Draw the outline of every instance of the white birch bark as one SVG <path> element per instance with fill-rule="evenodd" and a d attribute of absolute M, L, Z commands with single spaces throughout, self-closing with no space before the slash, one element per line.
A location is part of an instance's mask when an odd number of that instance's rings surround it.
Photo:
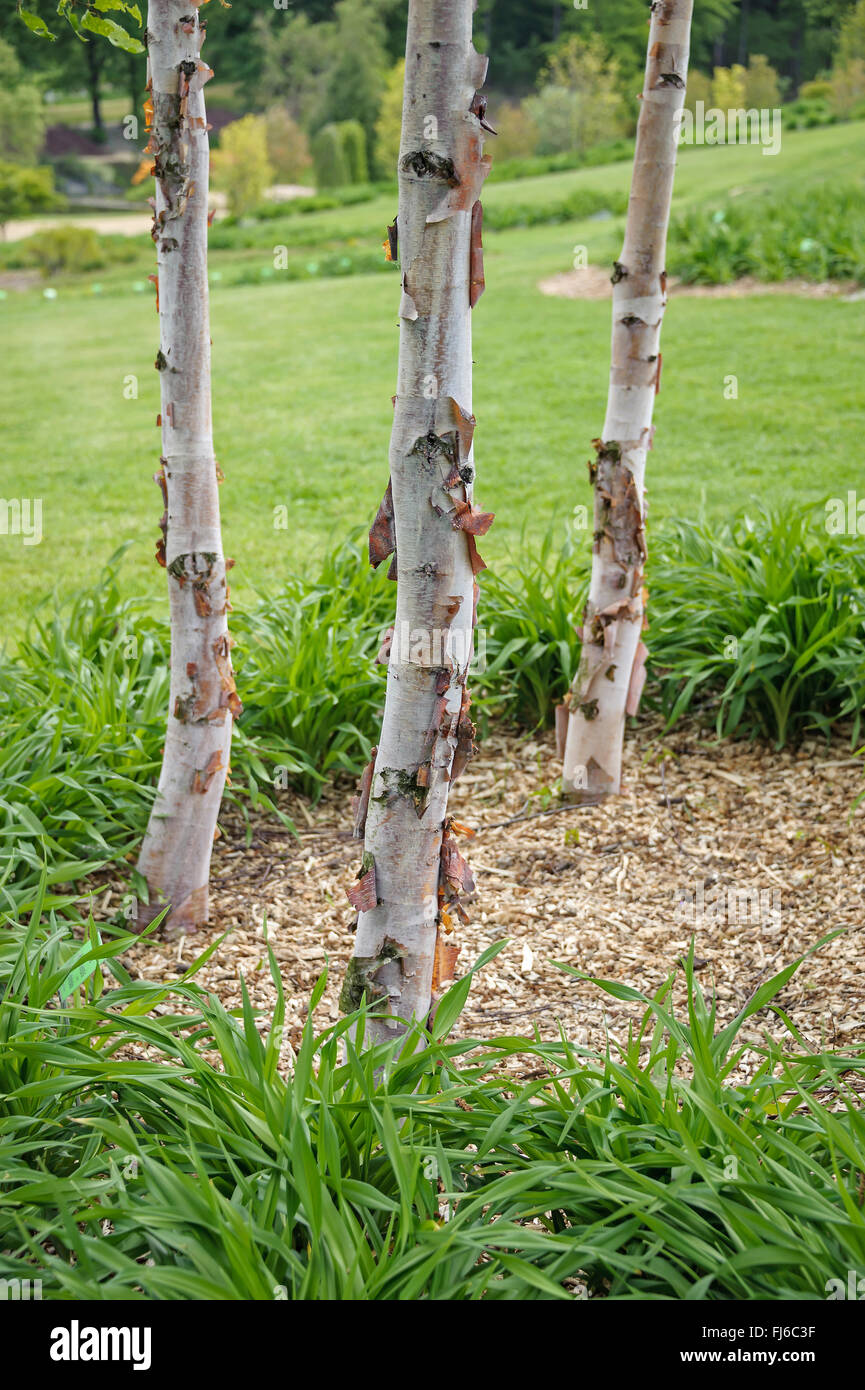
<path fill-rule="evenodd" d="M 148 73 L 152 107 L 151 143 L 156 183 L 153 235 L 157 251 L 160 346 L 155 365 L 160 372 L 162 455 L 157 476 L 165 501 L 164 537 L 156 554 L 168 572 L 171 634 L 170 696 L 166 737 L 158 789 L 137 867 L 148 883 L 150 904 L 140 906 L 139 923 L 147 923 L 165 903 L 171 904 L 167 924 L 172 933 L 191 930 L 207 919 L 209 867 L 218 811 L 228 768 L 232 722 L 239 709 L 232 673 L 227 625 L 228 591 L 219 517 L 218 472 L 212 442 L 207 254 L 209 148 L 203 86 L 212 74 L 199 57 L 204 29 L 187 0 L 150 0 L 147 19 Z"/>
<path fill-rule="evenodd" d="M 568 698 L 569 712 L 564 752 L 563 793 L 588 804 L 620 791 L 622 750 L 626 713 L 636 713 L 643 682 L 646 651 L 641 634 L 646 623 L 643 578 L 646 553 L 644 532 L 646 455 L 652 443 L 654 401 L 660 379 L 660 334 L 666 299 L 666 244 L 680 119 L 685 93 L 693 0 L 658 0 L 652 5 L 648 50 L 623 251 L 614 271 L 611 368 L 607 409 L 602 438 L 594 441 L 597 458 L 589 467 L 594 489 L 593 562 L 589 597 L 583 620 L 581 661 Z"/>
<path fill-rule="evenodd" d="M 480 210 L 476 200 L 490 163 L 483 155 L 484 103 L 474 95 L 485 79 L 486 63 L 471 44 L 472 0 L 410 0 L 399 172 L 398 246 L 402 281 L 398 378 L 390 452 L 391 483 L 371 535 L 371 559 L 377 564 L 395 544 L 396 618 L 390 646 L 385 712 L 377 754 L 364 790 L 365 840 L 360 882 L 351 898 L 359 910 L 356 941 L 340 1003 L 346 1011 L 358 1005 L 363 993 L 386 1018 L 369 1023 L 367 1041 L 383 1041 L 412 1017 L 425 1022 L 438 989 L 451 976 L 457 951 L 452 914 L 463 915 L 459 894 L 474 888 L 447 817 L 448 787 L 473 749 L 466 676 L 471 657 L 478 558 L 475 540 L 493 520 L 473 506 L 471 309 L 483 282 L 479 259 Z"/>

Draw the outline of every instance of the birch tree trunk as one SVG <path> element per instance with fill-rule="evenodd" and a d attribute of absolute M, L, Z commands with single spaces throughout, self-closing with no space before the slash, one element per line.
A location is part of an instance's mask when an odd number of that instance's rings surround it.
<path fill-rule="evenodd" d="M 478 194 L 491 162 L 483 153 L 485 103 L 475 90 L 483 84 L 487 64 L 471 43 L 472 0 L 409 0 L 396 234 L 402 283 L 398 377 L 390 451 L 390 483 L 370 534 L 370 560 L 375 566 L 394 552 L 390 574 L 397 579 L 396 621 L 390 643 L 385 711 L 377 754 L 363 781 L 355 834 L 366 833 L 359 882 L 348 896 L 359 911 L 355 946 L 340 1001 L 345 1012 L 357 1007 L 364 995 L 387 1017 L 369 1022 L 368 1041 L 383 1041 L 413 1018 L 426 1022 L 441 986 L 452 976 L 457 952 L 453 918 L 467 919 L 460 895 L 475 888 L 454 837 L 463 830 L 447 817 L 448 789 L 474 750 L 466 680 L 472 653 L 480 560 L 475 538 L 485 533 L 494 518 L 474 507 L 471 310 L 483 287 Z"/>
<path fill-rule="evenodd" d="M 652 5 L 647 60 L 623 250 L 613 272 L 612 350 L 608 403 L 602 438 L 594 441 L 596 459 L 588 465 L 594 490 L 594 537 L 590 593 L 583 618 L 581 662 L 569 694 L 562 791 L 581 803 L 595 802 L 620 791 L 622 749 L 626 714 L 636 713 L 644 680 L 647 650 L 642 641 L 647 596 L 642 584 L 646 559 L 644 481 L 647 451 L 652 445 L 652 414 L 661 374 L 660 331 L 666 300 L 666 243 L 680 119 L 685 93 L 693 0 L 658 0 Z"/>
<path fill-rule="evenodd" d="M 226 614 L 228 609 L 227 562 L 223 557 L 218 498 L 219 474 L 212 443 L 207 253 L 209 149 L 203 87 L 212 74 L 199 57 L 205 30 L 186 0 L 150 0 L 147 17 L 149 114 L 156 189 L 152 235 L 157 247 L 157 304 L 160 326 L 160 345 L 155 364 L 160 374 L 162 454 L 157 475 L 165 506 L 157 558 L 168 570 L 171 640 L 170 697 L 166 738 L 158 790 L 137 867 L 148 883 L 150 902 L 138 911 L 142 926 L 168 902 L 167 924 L 173 933 L 191 930 L 207 919 L 209 867 L 218 811 L 228 768 L 232 723 L 240 709 L 232 673 Z"/>

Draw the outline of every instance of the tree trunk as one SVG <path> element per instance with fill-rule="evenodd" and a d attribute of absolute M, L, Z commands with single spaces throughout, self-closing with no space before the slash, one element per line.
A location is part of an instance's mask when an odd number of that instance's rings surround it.
<path fill-rule="evenodd" d="M 640 635 L 646 625 L 643 574 L 646 553 L 644 533 L 644 477 L 647 452 L 652 443 L 652 414 L 661 374 L 660 333 L 666 298 L 665 254 L 680 115 L 684 100 L 693 0 L 659 0 L 652 7 L 648 52 L 623 250 L 613 272 L 612 352 L 608 403 L 602 438 L 594 441 L 596 459 L 588 465 L 594 490 L 594 539 L 590 594 L 583 618 L 581 660 L 568 700 L 569 708 L 563 777 L 563 793 L 588 804 L 620 790 L 622 748 L 626 713 L 635 714 L 643 685 L 646 650 Z"/>
<path fill-rule="evenodd" d="M 185 0 L 151 0 L 148 12 L 148 83 L 152 104 L 151 143 L 156 181 L 153 235 L 157 248 L 157 305 L 160 323 L 160 346 L 156 360 L 161 389 L 162 458 L 157 476 L 166 503 L 157 557 L 167 568 L 171 627 L 171 665 L 168 722 L 159 787 L 137 867 L 148 883 L 150 905 L 141 907 L 139 922 L 149 921 L 165 902 L 172 906 L 167 922 L 172 932 L 191 930 L 207 919 L 209 867 L 218 811 L 228 768 L 232 723 L 240 708 L 233 681 L 226 614 L 228 609 L 227 562 L 223 557 L 218 500 L 219 472 L 212 443 L 207 255 L 208 138 L 202 87 L 212 74 L 198 58 L 204 30 Z"/>
<path fill-rule="evenodd" d="M 471 310 L 483 287 L 478 194 L 491 162 L 482 155 L 485 101 L 475 93 L 485 77 L 486 61 L 471 44 L 472 0 L 410 0 L 399 176 L 398 244 L 402 281 L 398 378 L 390 451 L 390 482 L 370 535 L 370 560 L 375 566 L 395 550 L 389 574 L 397 579 L 396 621 L 390 646 L 385 712 L 377 756 L 365 775 L 355 834 L 366 834 L 359 881 L 349 896 L 359 912 L 356 942 L 340 1001 L 345 1012 L 357 1006 L 364 994 L 386 1018 L 369 1023 L 368 1041 L 383 1041 L 413 1018 L 426 1022 L 441 986 L 452 976 L 457 949 L 453 917 L 467 918 L 459 896 L 475 887 L 454 838 L 462 830 L 447 818 L 448 789 L 474 750 L 467 687 L 478 589 L 474 576 L 483 566 L 474 541 L 493 521 L 473 505 Z"/>

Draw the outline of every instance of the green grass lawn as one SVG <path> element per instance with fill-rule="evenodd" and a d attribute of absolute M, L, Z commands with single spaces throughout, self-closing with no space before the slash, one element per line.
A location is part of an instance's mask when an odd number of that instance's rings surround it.
<path fill-rule="evenodd" d="M 212 290 L 215 440 L 226 478 L 222 491 L 226 548 L 236 559 L 234 602 L 310 563 L 354 526 L 368 526 L 384 488 L 398 341 L 396 279 L 382 274 L 227 288 Z M 9 295 L 0 305 L 7 351 L 0 400 L 4 429 L 0 495 L 43 499 L 43 542 L 25 547 L 20 536 L 0 536 L 0 564 L 8 631 L 14 632 L 47 588 L 89 582 L 115 546 L 132 538 L 125 582 L 161 602 L 165 578 L 152 559 L 162 506 L 152 475 L 159 455 L 156 317 L 152 298 L 127 289 L 137 271 L 124 266 L 103 277 L 107 293 L 95 298 L 80 281 L 47 301 L 36 291 Z M 761 296 L 745 300 L 673 299 L 664 325 L 664 368 L 649 475 L 650 520 L 673 512 L 722 516 L 757 495 L 766 503 L 840 495 L 863 484 L 861 441 L 865 417 L 861 379 L 862 304 Z M 585 462 L 603 421 L 609 359 L 609 303 L 550 299 L 536 289 L 539 278 L 570 267 L 574 244 L 586 244 L 591 260 L 610 260 L 620 246 L 621 218 L 487 234 L 487 293 L 474 313 L 476 448 L 479 502 L 499 518 L 483 548 L 488 560 L 501 564 L 526 527 L 536 534 L 590 500 Z M 765 158 L 757 147 L 685 150 L 677 178 L 677 203 L 699 202 L 736 188 L 849 176 L 862 124 L 789 134 L 777 159 Z M 489 202 L 561 198 L 575 186 L 626 188 L 630 167 L 620 164 L 489 187 Z M 380 239 L 391 202 L 377 202 L 292 220 L 337 241 L 350 223 L 360 244 Z M 262 226 L 269 244 L 244 256 L 269 258 L 280 231 Z M 274 529 L 274 507 L 291 507 L 291 529 Z M 138 377 L 138 400 L 124 399 L 124 378 Z M 739 398 L 724 399 L 725 378 L 735 375 Z M 214 269 L 238 257 L 226 251 L 213 257 Z"/>

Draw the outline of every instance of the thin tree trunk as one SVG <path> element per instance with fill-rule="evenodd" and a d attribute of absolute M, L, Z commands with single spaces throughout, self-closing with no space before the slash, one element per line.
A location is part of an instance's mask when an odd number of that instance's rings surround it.
<path fill-rule="evenodd" d="M 377 755 L 364 780 L 355 834 L 366 833 L 359 883 L 349 896 L 359 911 L 356 941 L 340 1003 L 346 1012 L 359 1004 L 364 993 L 387 1018 L 370 1022 L 369 1041 L 388 1039 L 411 1018 L 426 1021 L 441 986 L 452 976 L 457 949 L 453 917 L 467 918 L 459 896 L 475 887 L 447 815 L 448 790 L 474 749 L 467 687 L 477 595 L 476 574 L 483 565 L 474 541 L 493 521 L 473 505 L 471 308 L 483 288 L 478 194 L 491 162 L 482 155 L 485 101 L 476 94 L 485 77 L 486 61 L 471 44 L 472 0 L 410 0 L 399 176 L 398 242 L 402 281 L 398 378 L 390 452 L 391 480 L 370 535 L 370 560 L 377 565 L 395 549 L 390 572 L 398 581 L 395 627 L 390 647 L 385 711 Z"/>
<path fill-rule="evenodd" d="M 666 298 L 665 255 L 680 114 L 684 102 L 693 0 L 658 0 L 652 7 L 648 52 L 623 250 L 614 268 L 611 369 L 607 409 L 602 438 L 594 441 L 596 458 L 589 466 L 594 492 L 594 532 L 591 586 L 583 621 L 581 661 L 569 697 L 562 791 L 587 804 L 620 791 L 622 748 L 626 713 L 635 714 L 643 684 L 646 652 L 640 633 L 646 624 L 643 576 L 646 553 L 644 530 L 644 477 L 647 452 L 652 443 L 652 414 L 661 374 L 660 333 Z"/>
<path fill-rule="evenodd" d="M 172 906 L 167 922 L 173 932 L 190 930 L 207 919 L 209 867 L 219 807 L 228 768 L 232 721 L 240 709 L 233 680 L 227 627 L 228 589 L 221 537 L 218 495 L 219 474 L 212 443 L 207 256 L 208 141 L 203 86 L 212 74 L 199 58 L 203 29 L 185 0 L 150 0 L 147 24 L 152 123 L 151 142 L 156 180 L 153 235 L 157 248 L 157 302 L 160 324 L 160 345 L 156 360 L 161 386 L 162 455 L 157 479 L 166 504 L 157 556 L 168 573 L 171 632 L 171 667 L 168 723 L 158 791 L 137 868 L 149 884 L 150 904 L 141 908 L 139 921 L 148 922 L 165 902 Z"/>

